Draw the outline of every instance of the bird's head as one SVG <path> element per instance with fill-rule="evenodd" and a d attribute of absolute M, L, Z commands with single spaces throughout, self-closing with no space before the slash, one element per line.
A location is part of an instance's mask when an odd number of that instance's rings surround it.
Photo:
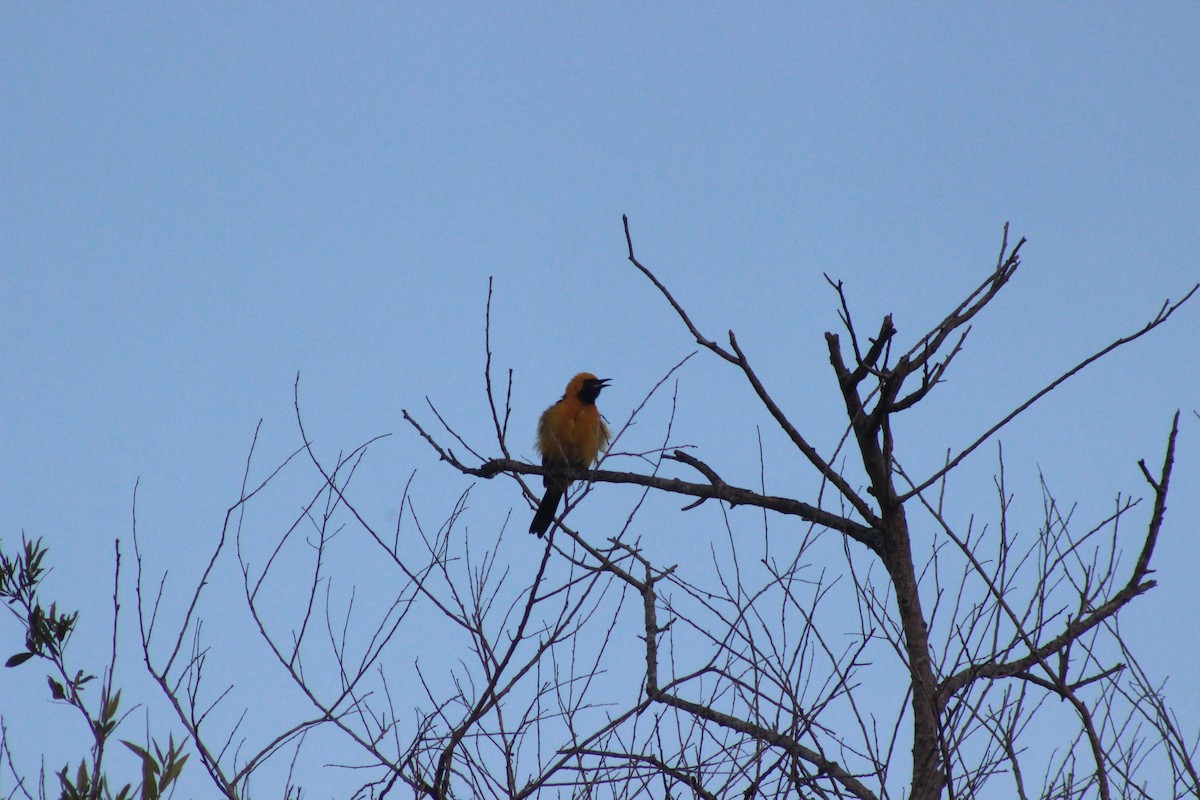
<path fill-rule="evenodd" d="M 577 396 L 584 405 L 594 405 L 602 389 L 609 385 L 609 379 L 601 379 L 590 373 L 583 372 L 576 375 L 568 385 L 565 396 Z"/>

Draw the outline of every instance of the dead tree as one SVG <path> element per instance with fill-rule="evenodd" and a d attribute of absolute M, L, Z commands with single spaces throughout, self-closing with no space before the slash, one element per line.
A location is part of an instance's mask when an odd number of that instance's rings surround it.
<path fill-rule="evenodd" d="M 1187 737 L 1120 634 L 1120 611 L 1153 586 L 1151 563 L 1164 518 L 1179 422 L 1175 416 L 1161 467 L 1141 466 L 1153 500 L 1148 505 L 1120 496 L 1114 510 L 1084 524 L 1062 510 L 1044 483 L 1040 521 L 1013 519 L 1002 454 L 997 445 L 996 510 L 989 525 L 961 519 L 947 505 L 948 480 L 967 459 L 1040 398 L 1096 360 L 1162 325 L 1196 290 L 1162 307 L 1147 324 L 1073 366 L 927 474 L 909 474 L 895 420 L 929 398 L 950 373 L 974 317 L 983 312 L 1016 272 L 1023 240 L 1010 247 L 1006 230 L 995 268 L 942 322 L 904 348 L 889 315 L 869 338 L 855 325 L 842 284 L 833 281 L 844 331 L 825 335 L 829 359 L 846 414 L 846 432 L 835 452 L 822 453 L 755 369 L 732 331 L 724 344 L 705 336 L 654 273 L 637 259 L 626 221 L 629 261 L 656 287 L 702 350 L 729 365 L 818 478 L 821 490 L 809 498 L 776 496 L 724 479 L 718 458 L 674 445 L 671 415 L 660 441 L 628 461 L 648 468 L 617 471 L 625 430 L 668 385 L 673 368 L 617 428 L 610 458 L 597 469 L 560 471 L 581 485 L 544 544 L 511 532 L 497 516 L 485 535 L 467 535 L 468 488 L 437 528 L 427 527 L 405 492 L 396 520 L 386 526 L 369 519 L 353 485 L 370 443 L 331 459 L 316 453 L 296 403 L 300 447 L 260 481 L 247 481 L 180 621 L 165 638 L 155 628 L 159 599 L 142 598 L 146 662 L 175 708 L 214 783 L 229 797 L 247 797 L 250 778 L 271 762 L 287 762 L 285 795 L 301 783 L 294 769 L 317 736 L 336 743 L 337 763 L 367 771 L 354 796 L 485 797 L 577 796 L 938 798 L 945 797 L 1183 797 L 1197 794 L 1196 739 Z M 221 647 L 200 637 L 201 595 L 229 542 L 235 543 L 246 609 L 279 674 L 294 691 L 293 719 L 252 743 L 237 725 L 217 726 L 208 715 L 227 690 L 202 688 L 203 666 Z M 794 522 L 786 531 L 750 536 L 724 516 L 706 566 L 657 563 L 639 541 L 639 501 L 602 531 L 576 531 L 569 514 L 581 495 L 601 483 L 687 498 L 689 507 L 753 507 Z M 443 435 L 405 411 L 405 417 L 442 460 L 468 477 L 510 476 L 535 503 L 526 479 L 546 470 L 516 458 L 509 445 L 512 372 L 502 393 L 494 382 L 488 313 L 484 387 L 496 440 L 487 446 L 468 442 L 431 402 Z M 244 528 L 243 514 L 268 484 L 305 462 L 312 482 L 306 501 L 269 542 Z M 345 566 L 347 551 L 389 576 L 382 589 Z M 540 548 L 538 559 L 503 559 L 502 547 Z M 1145 510 L 1135 543 L 1128 523 Z M 251 699 L 247 715 L 268 717 Z M 1036 736 L 1052 727 L 1053 746 Z"/>

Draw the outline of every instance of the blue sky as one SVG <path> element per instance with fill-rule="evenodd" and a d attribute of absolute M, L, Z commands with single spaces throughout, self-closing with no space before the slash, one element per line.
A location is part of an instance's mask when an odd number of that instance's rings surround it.
<path fill-rule="evenodd" d="M 621 215 L 628 213 L 638 252 L 713 338 L 731 329 L 819 448 L 835 444 L 842 428 L 822 333 L 837 326 L 836 301 L 821 273 L 841 278 L 864 330 L 891 311 L 906 343 L 937 322 L 993 265 L 1004 221 L 1028 240 L 1019 276 L 977 325 L 937 402 L 911 415 L 911 462 L 927 469 L 1081 357 L 1139 326 L 1200 279 L 1200 7 L 1194 4 L 665 5 L 124 5 L 4 4 L 0 20 L 0 535 L 8 548 L 25 532 L 49 543 L 60 603 L 88 608 L 107 601 L 114 538 L 128 546 L 133 486 L 139 480 L 139 526 L 158 568 L 189 575 L 206 553 L 235 494 L 257 420 L 268 462 L 295 445 L 291 392 L 297 372 L 312 437 L 327 455 L 388 431 L 367 506 L 391 514 L 412 469 L 431 514 L 465 485 L 438 464 L 400 417 L 432 398 L 472 442 L 489 441 L 481 387 L 483 312 L 490 275 L 495 365 L 514 371 L 514 428 L 528 429 L 573 373 L 583 368 L 614 379 L 603 398 L 609 418 L 621 418 L 693 344 L 663 301 L 625 262 Z M 1200 387 L 1196 365 L 1200 312 L 1194 302 L 1169 323 L 1051 395 L 1003 435 L 1010 480 L 1037 509 L 1037 471 L 1092 518 L 1107 512 L 1117 492 L 1145 495 L 1136 459 L 1159 464 L 1172 412 L 1184 409 L 1174 493 L 1157 561 L 1160 586 L 1130 612 L 1131 630 L 1192 731 L 1200 724 L 1195 522 L 1200 512 Z M 682 371 L 677 432 L 740 484 L 758 479 L 758 424 L 776 492 L 812 482 L 727 367 L 700 355 Z M 0 694 L 11 727 L 33 717 L 69 729 L 76 721 L 40 696 L 41 678 L 31 669 L 0 671 Z M 475 495 L 477 526 L 526 509 L 510 482 L 492 482 Z M 996 451 L 985 447 L 972 463 L 986 495 Z M 662 558 L 672 558 L 679 531 L 661 537 Z M 661 434 L 646 422 L 630 449 Z M 137 660 L 128 656 L 124 674 L 136 684 Z"/>

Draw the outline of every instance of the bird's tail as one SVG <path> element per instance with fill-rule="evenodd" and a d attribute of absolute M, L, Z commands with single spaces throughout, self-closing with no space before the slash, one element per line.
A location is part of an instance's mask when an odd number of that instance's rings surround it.
<path fill-rule="evenodd" d="M 549 486 L 546 490 L 543 498 L 530 525 L 529 532 L 535 534 L 540 538 L 546 533 L 553 521 L 555 513 L 563 494 L 563 489 L 556 486 Z"/>

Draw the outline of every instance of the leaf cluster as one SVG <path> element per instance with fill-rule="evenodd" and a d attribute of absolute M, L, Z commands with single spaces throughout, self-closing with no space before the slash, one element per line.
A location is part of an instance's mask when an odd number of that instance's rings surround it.
<path fill-rule="evenodd" d="M 122 712 L 120 690 L 114 689 L 112 680 L 115 663 L 115 646 L 102 680 L 98 706 L 94 711 L 87 705 L 84 689 L 98 677 L 83 669 L 68 670 L 66 649 L 79 618 L 79 611 L 60 611 L 56 602 L 45 603 L 41 597 L 42 583 L 49 571 L 44 565 L 48 550 L 41 541 L 23 538 L 19 550 L 11 555 L 0 546 L 0 596 L 24 631 L 24 649 L 13 654 L 5 662 L 6 668 L 15 668 L 36 658 L 48 662 L 47 684 L 52 698 L 76 709 L 83 718 L 92 737 L 90 752 L 74 769 L 68 764 L 56 773 L 62 800 L 158 800 L 175 784 L 189 756 L 170 737 L 165 750 L 152 740 L 145 748 L 127 740 L 120 741 L 141 760 L 141 780 L 139 784 L 127 783 L 114 793 L 110 788 L 104 762 L 106 744 L 129 712 Z M 0 736 L 0 754 L 13 774 L 18 788 L 29 798 L 33 797 L 25 787 L 29 783 L 17 773 L 8 738 Z M 119 585 L 120 555 L 117 549 L 116 581 Z M 40 794 L 46 794 L 44 774 Z M 114 589 L 114 612 L 119 608 Z M 114 613 L 114 643 L 116 617 Z"/>

